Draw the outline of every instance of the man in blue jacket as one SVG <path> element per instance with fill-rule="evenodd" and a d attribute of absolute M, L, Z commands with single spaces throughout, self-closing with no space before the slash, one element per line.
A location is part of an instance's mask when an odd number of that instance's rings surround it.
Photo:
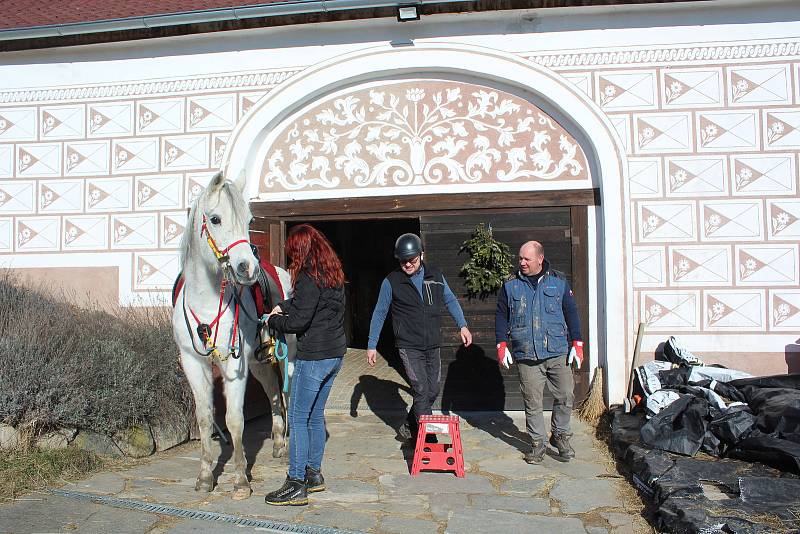
<path fill-rule="evenodd" d="M 510 363 L 516 362 L 525 409 L 527 430 L 532 439 L 532 450 L 525 454 L 525 461 L 534 464 L 541 463 L 546 449 L 545 441 L 546 435 L 543 414 L 543 390 L 546 382 L 554 398 L 551 421 L 550 444 L 558 449 L 558 460 L 569 461 L 575 454 L 570 442 L 570 420 L 574 397 L 574 384 L 571 366 L 580 367 L 583 357 L 583 346 L 578 315 L 572 292 L 562 273 L 551 269 L 549 262 L 545 259 L 542 245 L 534 240 L 522 245 L 519 252 L 519 269 L 514 278 L 506 282 L 498 296 L 495 326 L 498 362 L 507 368 Z"/>
<path fill-rule="evenodd" d="M 432 265 L 424 263 L 422 242 L 417 235 L 408 233 L 400 236 L 395 243 L 394 254 L 399 263 L 399 268 L 390 273 L 382 282 L 377 303 L 371 318 L 367 355 L 369 365 L 375 365 L 377 354 L 376 345 L 387 314 L 391 308 L 396 346 L 412 388 L 413 405 L 407 423 L 397 431 L 402 439 L 414 439 L 419 416 L 430 415 L 440 389 L 441 371 L 440 345 L 441 341 L 441 317 L 443 308 L 447 309 L 459 328 L 462 341 L 466 347 L 472 343 L 472 337 L 457 299 L 448 285 L 441 271 Z"/>

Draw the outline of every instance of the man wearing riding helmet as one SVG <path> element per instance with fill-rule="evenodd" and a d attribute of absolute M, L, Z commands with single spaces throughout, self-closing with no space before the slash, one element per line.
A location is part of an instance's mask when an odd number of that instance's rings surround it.
<path fill-rule="evenodd" d="M 466 347 L 472 343 L 472 337 L 458 301 L 438 268 L 424 262 L 422 242 L 416 234 L 405 233 L 396 240 L 394 254 L 400 265 L 382 281 L 378 300 L 371 318 L 367 355 L 369 365 L 375 365 L 377 354 L 376 345 L 388 311 L 392 310 L 392 323 L 397 349 L 412 387 L 413 404 L 407 423 L 398 430 L 398 435 L 405 440 L 415 437 L 419 416 L 432 414 L 432 406 L 439 392 L 441 375 L 441 362 L 440 353 L 442 308 L 446 307 L 459 328 L 462 342 Z"/>

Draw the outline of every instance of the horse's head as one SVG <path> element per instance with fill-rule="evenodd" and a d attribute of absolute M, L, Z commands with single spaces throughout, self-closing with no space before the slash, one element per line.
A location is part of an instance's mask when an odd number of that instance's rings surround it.
<path fill-rule="evenodd" d="M 242 194 L 245 178 L 243 172 L 235 183 L 225 179 L 220 171 L 212 179 L 205 191 L 197 198 L 190 211 L 186 234 L 182 243 L 182 260 L 183 266 L 190 257 L 207 262 L 219 269 L 226 267 L 236 283 L 244 285 L 252 285 L 256 280 L 258 269 L 258 261 L 254 255 L 249 242 L 249 226 L 252 216 L 249 207 Z"/>

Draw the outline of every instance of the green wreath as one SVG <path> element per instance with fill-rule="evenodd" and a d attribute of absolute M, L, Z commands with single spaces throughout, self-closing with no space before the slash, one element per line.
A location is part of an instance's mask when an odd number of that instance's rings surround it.
<path fill-rule="evenodd" d="M 465 278 L 465 285 L 469 298 L 484 298 L 500 289 L 513 269 L 508 245 L 493 239 L 491 225 L 487 226 L 481 222 L 476 228 L 471 238 L 462 243 L 460 252 L 467 251 L 471 257 L 462 267 L 460 275 Z"/>

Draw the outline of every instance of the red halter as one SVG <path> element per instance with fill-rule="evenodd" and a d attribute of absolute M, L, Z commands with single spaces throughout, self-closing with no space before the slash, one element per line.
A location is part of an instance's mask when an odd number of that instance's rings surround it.
<path fill-rule="evenodd" d="M 231 249 L 237 245 L 242 244 L 249 244 L 248 239 L 242 239 L 235 241 L 229 245 L 223 250 L 220 251 L 208 227 L 206 214 L 203 215 L 200 237 L 202 237 L 205 232 L 207 242 L 217 258 L 221 262 L 227 262 L 229 259 L 228 254 Z"/>
<path fill-rule="evenodd" d="M 228 281 L 225 275 L 220 282 L 218 312 L 215 318 L 209 323 L 203 323 L 194 311 L 187 306 L 198 326 L 198 333 L 208 351 L 207 355 L 220 357 L 221 361 L 225 361 L 221 356 L 217 348 L 217 339 L 220 319 L 230 306 L 230 301 L 223 307 L 225 289 Z M 235 241 L 221 251 L 217 245 L 208 227 L 207 217 L 203 215 L 200 237 L 205 234 L 207 242 L 219 262 L 223 265 L 223 269 L 230 269 L 228 252 L 235 246 L 241 244 L 250 244 L 246 238 Z M 234 304 L 234 320 L 230 346 L 230 351 L 234 358 L 238 358 L 235 352 L 238 328 L 240 306 L 238 299 Z M 210 337 L 213 328 L 213 341 Z M 242 288 L 238 288 L 241 296 Z"/>

